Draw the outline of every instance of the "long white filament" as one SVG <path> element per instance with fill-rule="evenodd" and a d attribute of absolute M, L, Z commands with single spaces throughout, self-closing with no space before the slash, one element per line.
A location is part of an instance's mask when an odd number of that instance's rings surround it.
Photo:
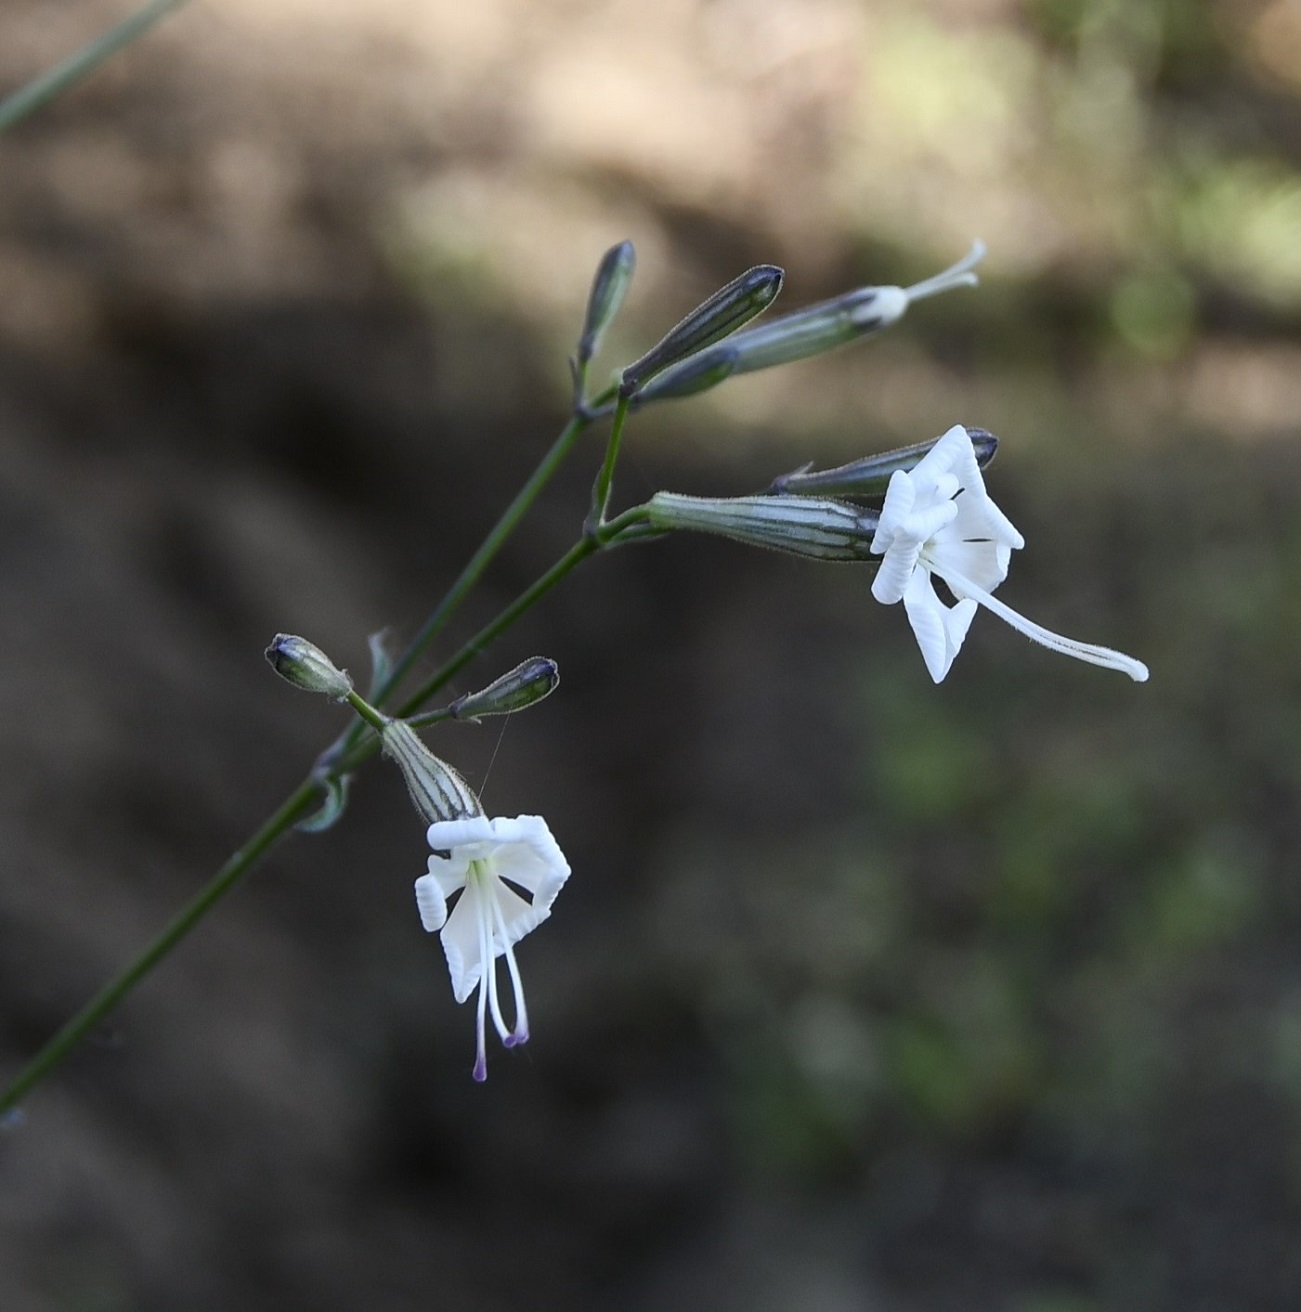
<path fill-rule="evenodd" d="M 1148 667 L 1140 661 L 1109 648 L 1080 642 L 1057 634 L 1026 618 L 985 590 L 951 569 L 940 570 L 930 567 L 961 596 L 967 596 L 984 606 L 1027 637 L 1053 650 L 1091 664 L 1121 671 L 1137 682 L 1145 682 L 1149 677 Z"/>
<path fill-rule="evenodd" d="M 986 255 L 986 248 L 983 242 L 976 238 L 966 256 L 947 269 L 903 290 L 909 303 L 932 296 L 956 287 L 977 285 L 979 280 L 973 269 Z"/>

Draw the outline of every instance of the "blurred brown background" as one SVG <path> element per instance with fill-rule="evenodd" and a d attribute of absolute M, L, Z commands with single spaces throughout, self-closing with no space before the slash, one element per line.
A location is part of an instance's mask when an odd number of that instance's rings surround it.
<path fill-rule="evenodd" d="M 561 693 L 527 716 L 430 735 L 501 813 L 545 813 L 575 869 L 550 922 L 521 948 L 535 1040 L 471 1084 L 472 1010 L 453 1005 L 439 945 L 420 931 L 410 893 L 425 847 L 395 771 L 372 766 L 335 831 L 289 841 L 26 1106 L 26 1124 L 0 1136 L 0 1306 L 20 1312 L 555 1308 L 1074 1312 L 1296 1308 L 1301 1300 L 1301 674 L 1301 452 L 1301 5 L 1295 0 L 551 0 L 196 0 L 78 90 L 0 138 L 0 827 L 0 1045 L 10 1073 L 151 936 L 281 798 L 344 720 L 273 678 L 260 653 L 276 630 L 305 633 L 358 673 L 373 629 L 411 633 L 565 419 L 566 366 L 592 267 L 612 241 L 637 243 L 638 281 L 602 367 L 641 350 L 698 298 L 760 259 L 786 266 L 785 309 L 861 284 L 912 282 L 987 240 L 984 286 L 917 306 L 889 336 L 637 418 L 617 484 L 621 505 L 655 491 L 748 492 L 809 459 L 828 464 L 973 422 L 1004 438 L 990 489 L 1028 539 L 1002 595 L 1043 623 L 1147 659 L 1149 686 L 1053 657 L 982 615 L 946 684 L 932 687 L 902 613 L 871 602 L 867 577 L 697 538 L 625 551 L 587 565 L 458 684 L 464 691 L 535 651 L 561 662 Z M 575 539 L 600 448 L 593 435 L 446 635 L 446 654 Z M 125 0 L 9 0 L 0 14 L 0 87 L 13 88 L 130 10 Z"/>

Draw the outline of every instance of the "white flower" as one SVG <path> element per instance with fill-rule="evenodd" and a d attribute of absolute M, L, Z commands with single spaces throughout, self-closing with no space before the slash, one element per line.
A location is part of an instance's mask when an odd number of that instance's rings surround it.
<path fill-rule="evenodd" d="M 456 1001 L 462 1004 L 478 986 L 477 1052 L 473 1075 L 479 1082 L 486 1078 L 485 1025 L 488 1010 L 505 1047 L 525 1042 L 529 1035 L 523 987 L 512 946 L 549 916 L 551 905 L 571 870 L 542 817 L 492 818 L 479 815 L 431 823 L 427 836 L 434 854 L 429 857 L 428 873 L 415 882 L 416 899 L 425 930 L 440 932 Z M 514 1027 L 506 1026 L 497 987 L 496 957 L 505 955 L 514 993 Z M 460 895 L 449 915 L 448 902 L 459 889 Z"/>
<path fill-rule="evenodd" d="M 947 675 L 979 605 L 985 606 L 1028 637 L 1052 649 L 1096 665 L 1123 671 L 1138 682 L 1150 676 L 1145 664 L 1113 650 L 1064 638 L 1028 620 L 991 595 L 1007 574 L 1011 551 L 1023 547 L 1024 539 L 989 498 L 967 429 L 954 425 L 911 471 L 892 474 L 870 550 L 883 556 L 872 590 L 877 600 L 889 605 L 902 600 L 931 676 L 937 684 Z M 957 600 L 953 606 L 944 605 L 935 590 L 931 575 L 941 578 Z"/>

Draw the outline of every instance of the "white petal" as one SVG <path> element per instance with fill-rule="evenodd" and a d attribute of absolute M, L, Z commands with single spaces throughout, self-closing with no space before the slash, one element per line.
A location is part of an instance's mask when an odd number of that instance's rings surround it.
<path fill-rule="evenodd" d="M 955 499 L 956 513 L 949 532 L 962 539 L 989 538 L 1019 550 L 1024 544 L 1024 539 L 984 490 L 966 486 Z"/>
<path fill-rule="evenodd" d="M 469 865 L 469 858 L 465 851 L 453 852 L 450 857 L 443 857 L 437 854 L 431 854 L 427 863 L 427 875 L 421 878 L 431 878 L 436 881 L 444 899 L 450 899 L 453 893 L 464 886 Z"/>
<path fill-rule="evenodd" d="M 931 485 L 941 476 L 953 470 L 963 453 L 963 448 L 972 449 L 970 439 L 965 429 L 960 425 L 954 425 L 939 438 L 927 453 L 910 472 L 913 477 Z"/>
<path fill-rule="evenodd" d="M 509 943 L 514 945 L 550 915 L 550 904 L 530 903 L 499 880 L 496 886 L 497 902 L 505 925 Z M 494 956 L 501 956 L 507 945 L 501 938 L 499 926 L 494 938 Z"/>
<path fill-rule="evenodd" d="M 938 684 L 945 677 L 952 663 L 946 630 L 944 608 L 933 588 L 928 574 L 923 570 L 918 570 L 910 581 L 904 596 L 905 609 L 928 670 L 933 680 Z"/>
<path fill-rule="evenodd" d="M 974 601 L 960 601 L 952 608 L 946 607 L 939 599 L 929 575 L 924 570 L 918 570 L 905 593 L 904 606 L 933 682 L 940 683 L 947 674 L 964 640 L 977 607 Z"/>
<path fill-rule="evenodd" d="M 928 544 L 923 554 L 925 565 L 948 581 L 951 576 L 960 576 L 974 582 L 987 591 L 993 591 L 1006 577 L 1010 560 L 1010 547 L 990 539 L 979 541 L 965 541 L 947 534 Z M 951 585 L 956 597 L 967 596 L 958 585 Z"/>
<path fill-rule="evenodd" d="M 494 834 L 503 844 L 493 853 L 492 862 L 497 875 L 527 889 L 532 896 L 534 907 L 548 908 L 571 873 L 569 865 L 544 820 L 537 816 L 521 816 L 514 819 L 497 818 L 493 822 Z"/>
<path fill-rule="evenodd" d="M 954 606 L 947 608 L 945 621 L 950 653 L 950 666 L 962 647 L 973 619 L 979 610 L 978 604 L 975 600 L 963 599 L 956 602 Z"/>
<path fill-rule="evenodd" d="M 897 531 L 895 540 L 896 544 L 906 540 L 925 544 L 941 535 L 947 536 L 950 531 L 950 526 L 957 516 L 958 508 L 951 495 L 924 504 L 920 497 L 913 511 L 903 519 Z"/>
<path fill-rule="evenodd" d="M 884 604 L 895 604 L 902 599 L 910 581 L 917 569 L 921 548 L 920 544 L 899 543 L 888 550 L 882 560 L 872 584 L 871 592 L 875 599 Z"/>
<path fill-rule="evenodd" d="M 897 469 L 891 476 L 878 520 L 878 524 L 870 548 L 873 553 L 884 553 L 892 544 L 899 527 L 912 509 L 916 494 L 910 475 L 906 472 Z"/>
<path fill-rule="evenodd" d="M 428 845 L 436 851 L 450 851 L 474 843 L 486 841 L 492 838 L 491 824 L 487 817 L 480 815 L 456 820 L 440 821 L 431 824 L 427 832 Z"/>
<path fill-rule="evenodd" d="M 452 912 L 442 932 L 441 940 L 447 962 L 455 1000 L 462 1004 L 479 983 L 483 972 L 482 953 L 480 943 L 479 916 L 491 910 L 483 905 L 482 895 L 474 887 L 468 887 Z"/>
<path fill-rule="evenodd" d="M 442 929 L 447 920 L 447 900 L 438 878 L 431 873 L 416 879 L 414 887 L 417 904 L 422 924 L 426 932 L 436 932 Z"/>

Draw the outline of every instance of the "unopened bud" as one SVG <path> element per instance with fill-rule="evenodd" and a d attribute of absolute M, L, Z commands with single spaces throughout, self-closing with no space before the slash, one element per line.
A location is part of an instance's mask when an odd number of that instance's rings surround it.
<path fill-rule="evenodd" d="M 548 658 L 532 657 L 497 679 L 481 691 L 466 694 L 452 702 L 448 708 L 454 720 L 472 720 L 485 716 L 511 713 L 535 704 L 550 695 L 559 686 L 558 664 Z"/>
<path fill-rule="evenodd" d="M 860 561 L 874 559 L 869 548 L 878 523 L 878 513 L 833 500 L 783 496 L 755 496 L 731 498 L 701 498 L 663 492 L 655 494 L 647 504 L 649 524 L 663 530 L 690 530 L 722 536 L 749 545 L 769 548 L 824 561 Z"/>
<path fill-rule="evenodd" d="M 325 694 L 337 700 L 343 700 L 352 690 L 352 682 L 346 672 L 338 669 L 320 649 L 303 638 L 280 633 L 265 651 L 266 658 L 280 676 L 301 689 Z"/>
<path fill-rule="evenodd" d="M 784 275 L 779 266 L 759 265 L 740 275 L 691 312 L 646 354 L 623 370 L 619 390 L 621 397 L 629 398 L 656 374 L 731 335 L 767 308 L 779 293 Z"/>
<path fill-rule="evenodd" d="M 579 364 L 585 365 L 597 351 L 604 333 L 620 309 L 631 282 L 635 267 L 635 252 L 631 241 L 623 241 L 606 252 L 599 265 L 590 291 L 585 320 L 577 351 Z"/>
<path fill-rule="evenodd" d="M 727 341 L 689 358 L 678 365 L 661 373 L 633 396 L 631 405 L 634 410 L 662 399 L 679 399 L 709 390 L 726 380 L 735 370 L 738 354 Z"/>
<path fill-rule="evenodd" d="M 432 753 L 409 725 L 400 720 L 390 720 L 382 727 L 381 737 L 384 754 L 392 758 L 401 769 L 414 805 L 428 824 L 483 814 L 479 800 L 459 773 Z"/>
<path fill-rule="evenodd" d="M 828 470 L 811 472 L 806 468 L 776 478 L 770 489 L 772 493 L 800 496 L 876 496 L 885 494 L 892 475 L 897 471 L 910 472 L 934 446 L 939 439 L 932 440 L 868 457 Z M 966 431 L 972 442 L 978 466 L 983 469 L 994 458 L 999 440 L 985 429 L 967 427 Z"/>

